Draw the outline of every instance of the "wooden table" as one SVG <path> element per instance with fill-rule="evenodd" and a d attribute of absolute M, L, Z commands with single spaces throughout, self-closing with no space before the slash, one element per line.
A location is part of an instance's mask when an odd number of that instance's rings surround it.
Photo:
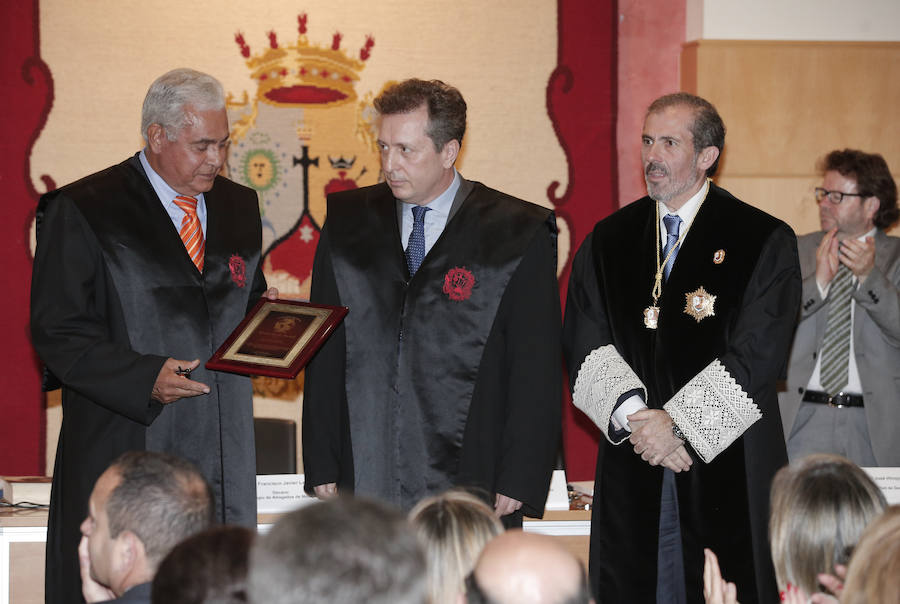
<path fill-rule="evenodd" d="M 44 510 L 12 510 L 8 508 L 0 508 L 0 604 L 42 604 L 44 600 L 44 562 L 48 511 Z M 525 519 L 524 531 L 551 535 L 563 540 L 568 548 L 587 565 L 590 528 L 590 511 L 577 510 L 573 511 L 546 511 L 543 520 Z M 263 514 L 258 517 L 258 530 L 264 534 L 278 518 L 279 514 Z"/>

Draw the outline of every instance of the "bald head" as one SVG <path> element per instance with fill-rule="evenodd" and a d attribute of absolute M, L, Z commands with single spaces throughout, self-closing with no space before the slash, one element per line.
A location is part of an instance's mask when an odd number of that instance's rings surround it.
<path fill-rule="evenodd" d="M 469 604 L 485 603 L 490 604 L 586 604 L 593 601 L 590 597 L 582 564 L 553 537 L 516 531 L 509 531 L 497 537 L 486 545 L 473 572 L 474 582 L 470 580 L 467 595 Z"/>

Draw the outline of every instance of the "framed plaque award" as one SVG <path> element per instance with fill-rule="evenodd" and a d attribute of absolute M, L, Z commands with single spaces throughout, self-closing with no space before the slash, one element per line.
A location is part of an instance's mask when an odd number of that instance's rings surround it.
<path fill-rule="evenodd" d="M 347 313 L 349 308 L 341 306 L 329 306 L 290 300 L 271 300 L 262 298 L 205 365 L 207 369 L 250 375 L 293 379 L 332 333 Z"/>

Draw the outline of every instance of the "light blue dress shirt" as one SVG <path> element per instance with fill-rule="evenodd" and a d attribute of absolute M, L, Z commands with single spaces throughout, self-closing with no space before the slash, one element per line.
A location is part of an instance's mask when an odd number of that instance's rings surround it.
<path fill-rule="evenodd" d="M 180 232 L 182 222 L 185 212 L 174 203 L 174 198 L 180 194 L 170 187 L 165 181 L 150 165 L 143 149 L 139 155 L 140 161 L 156 194 L 173 223 L 177 232 Z M 205 239 L 207 231 L 207 215 L 204 197 L 202 193 L 197 196 L 197 213 L 200 221 L 203 234 Z"/>
<path fill-rule="evenodd" d="M 430 211 L 426 212 L 424 218 L 425 252 L 426 256 L 445 228 L 453 201 L 461 184 L 461 178 L 454 168 L 454 176 L 453 180 L 447 189 L 432 201 L 425 205 Z M 403 203 L 401 229 L 401 240 L 404 251 L 406 250 L 412 230 L 414 219 L 411 209 L 414 204 Z"/>

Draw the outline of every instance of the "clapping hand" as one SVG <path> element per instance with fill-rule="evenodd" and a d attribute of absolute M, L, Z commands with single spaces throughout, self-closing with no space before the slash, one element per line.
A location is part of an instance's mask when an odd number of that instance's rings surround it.
<path fill-rule="evenodd" d="M 717 557 L 709 548 L 704 548 L 704 572 L 703 576 L 704 588 L 704 596 L 706 604 L 739 604 L 736 595 L 736 584 L 725 581 L 722 575 L 719 566 Z"/>

